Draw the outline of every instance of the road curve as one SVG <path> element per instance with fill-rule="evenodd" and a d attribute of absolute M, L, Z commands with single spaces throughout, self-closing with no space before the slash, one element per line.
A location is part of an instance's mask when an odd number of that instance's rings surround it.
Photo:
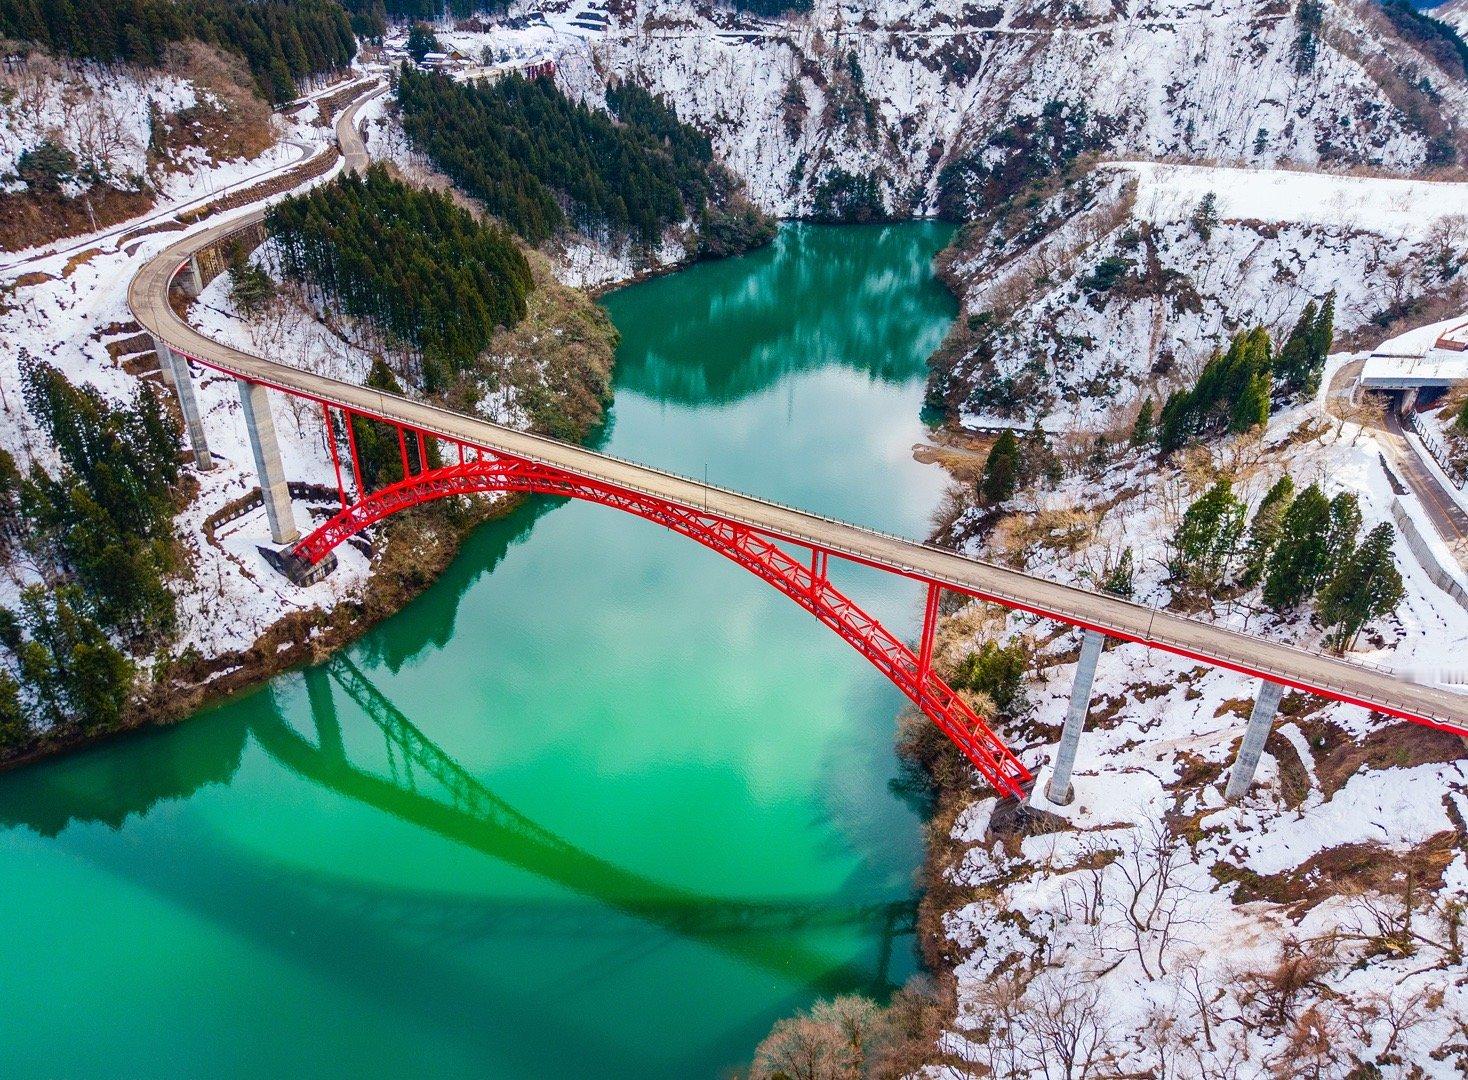
<path fill-rule="evenodd" d="M 176 314 L 168 299 L 172 279 L 191 254 L 263 219 L 262 206 L 180 239 L 144 264 L 129 286 L 129 306 L 144 328 L 202 366 L 336 407 L 379 416 L 441 438 L 504 453 L 740 522 L 785 540 L 817 546 L 847 558 L 1065 623 L 1324 696 L 1468 736 L 1468 697 L 1406 681 L 1389 672 L 1259 638 L 1117 598 L 1066 585 L 937 548 L 802 511 L 430 405 L 322 376 L 237 350 L 201 335 Z M 361 171 L 369 158 L 354 121 L 361 106 L 383 88 L 355 101 L 337 120 L 337 133 L 348 170 Z"/>

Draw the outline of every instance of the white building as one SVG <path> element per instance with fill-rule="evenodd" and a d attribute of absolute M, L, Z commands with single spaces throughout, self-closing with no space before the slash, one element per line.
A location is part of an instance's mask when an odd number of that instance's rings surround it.
<path fill-rule="evenodd" d="M 1453 319 L 1417 328 L 1384 343 L 1366 360 L 1358 381 L 1364 389 L 1383 391 L 1443 388 L 1468 381 L 1468 316 L 1461 315 Z"/>

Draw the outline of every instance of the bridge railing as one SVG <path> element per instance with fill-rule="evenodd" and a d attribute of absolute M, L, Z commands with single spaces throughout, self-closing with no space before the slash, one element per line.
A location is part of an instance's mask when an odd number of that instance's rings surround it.
<path fill-rule="evenodd" d="M 1439 467 L 1455 486 L 1462 490 L 1465 484 L 1465 476 L 1452 459 L 1446 448 L 1441 443 L 1429 430 L 1414 410 L 1408 409 L 1402 416 L 1404 424 L 1417 436 Z"/>
<path fill-rule="evenodd" d="M 1308 680 L 1285 668 L 1252 660 L 1229 661 L 1214 654 L 1201 653 L 1185 639 L 1160 631 L 1155 623 L 1183 622 L 1238 639 L 1242 644 L 1259 640 L 1234 629 L 1122 598 L 1106 596 L 1118 609 L 1132 613 L 1136 619 L 1096 625 L 1001 588 L 985 587 L 982 591 L 957 580 L 940 577 L 909 564 L 887 566 L 913 579 L 934 582 L 952 590 L 1076 627 L 1095 630 L 1116 638 L 1156 645 L 1178 655 L 1306 690 L 1326 690 L 1349 700 L 1359 700 L 1360 692 L 1330 679 L 1311 676 Z M 952 558 L 958 554 L 936 545 L 721 486 L 684 474 L 609 454 L 575 448 L 596 458 L 674 480 L 706 492 L 756 502 L 840 528 L 852 528 L 939 556 Z M 861 552 L 815 537 L 783 532 L 767 524 L 725 509 L 705 507 L 706 512 L 750 527 L 775 538 L 828 551 L 851 561 L 870 565 L 870 559 Z M 1273 649 L 1317 661 L 1374 671 L 1408 685 L 1419 685 L 1395 668 L 1368 660 L 1348 660 L 1323 650 L 1267 639 Z M 547 446 L 564 448 L 568 445 L 542 435 L 520 431 L 404 396 L 403 402 L 457 421 L 471 420 Z M 397 423 L 449 443 L 476 446 L 474 439 L 453 434 L 451 421 L 435 431 L 418 424 L 395 420 L 387 415 L 385 402 L 398 396 L 371 391 L 382 403 L 383 422 Z M 1418 703 L 1390 701 L 1383 697 L 1380 702 L 1409 715 L 1436 721 L 1456 732 L 1468 730 L 1448 716 L 1425 715 Z M 256 226 L 263 207 L 243 217 L 234 227 L 212 238 L 204 247 L 215 247 Z M 666 494 L 621 478 L 597 477 L 607 482 L 647 496 L 675 501 Z M 1091 598 L 1101 595 L 1071 584 L 1039 578 L 1059 590 Z M 177 352 L 206 367 L 219 368 L 221 363 L 204 359 L 168 341 Z M 983 560 L 969 560 L 1003 575 L 1019 573 Z M 337 407 L 364 415 L 360 406 L 342 400 L 331 403 Z M 309 397 L 311 393 L 281 385 L 281 391 Z M 563 467 L 543 457 L 539 463 L 555 468 Z M 232 372 L 241 378 L 251 378 L 247 372 Z M 483 446 L 490 453 L 510 453 Z"/>

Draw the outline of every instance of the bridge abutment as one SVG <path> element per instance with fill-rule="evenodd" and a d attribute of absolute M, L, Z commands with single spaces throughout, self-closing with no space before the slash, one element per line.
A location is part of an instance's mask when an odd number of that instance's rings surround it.
<path fill-rule="evenodd" d="M 1251 787 L 1257 767 L 1271 729 L 1273 720 L 1284 692 L 1284 685 L 1261 679 L 1260 688 L 1226 787 L 1225 798 L 1232 802 L 1243 797 Z"/>
<path fill-rule="evenodd" d="M 1094 630 L 1086 630 L 1083 635 L 1081 651 L 1073 685 L 1071 698 L 1057 751 L 1054 767 L 1046 787 L 1045 796 L 1054 805 L 1068 805 L 1074 798 L 1071 776 L 1080 739 L 1088 714 L 1095 673 L 1105 640 L 1104 635 Z"/>
<path fill-rule="evenodd" d="M 261 491 L 273 544 L 282 545 L 294 542 L 301 536 L 293 515 L 292 504 L 282 463 L 268 397 L 269 391 L 264 385 L 241 379 L 237 381 L 252 452 L 259 477 Z"/>
<path fill-rule="evenodd" d="M 208 445 L 188 360 L 155 336 L 154 341 L 161 371 L 166 382 L 173 387 L 185 424 L 196 468 L 202 471 L 213 469 L 214 463 Z"/>

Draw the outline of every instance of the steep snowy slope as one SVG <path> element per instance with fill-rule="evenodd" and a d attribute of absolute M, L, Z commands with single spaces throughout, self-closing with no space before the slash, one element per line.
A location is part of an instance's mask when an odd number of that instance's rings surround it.
<path fill-rule="evenodd" d="M 969 160 L 971 168 L 988 166 L 1016 146 L 1015 120 L 1039 115 L 1053 101 L 1075 117 L 1072 136 L 1084 144 L 1142 157 L 1174 156 L 1257 163 L 1370 164 L 1408 171 L 1453 160 L 1464 91 L 1448 74 L 1395 37 L 1372 4 L 1322 0 L 1318 23 L 1282 0 L 1092 0 L 1081 3 L 1017 0 L 955 6 L 924 0 L 855 4 L 818 0 L 811 15 L 778 22 L 740 17 L 677 0 L 649 0 L 616 15 L 607 33 L 550 34 L 543 45 L 559 53 L 561 81 L 592 98 L 609 79 L 631 77 L 671 96 L 683 117 L 706 128 L 765 208 L 788 215 L 865 206 L 869 179 L 881 204 L 900 212 L 924 212 L 936 206 L 943 167 Z"/>
<path fill-rule="evenodd" d="M 1419 298 L 1452 288 L 1468 254 L 1468 185 L 1225 168 L 1136 164 L 1104 167 L 1061 189 L 1025 216 L 1019 231 L 970 229 L 946 258 L 945 275 L 964 301 L 965 314 L 934 361 L 934 399 L 966 424 L 1023 423 L 1043 417 L 1047 426 L 1065 429 L 1125 422 L 1144 396 L 1160 401 L 1170 389 L 1192 378 L 1212 351 L 1240 329 L 1264 324 L 1280 341 L 1308 302 L 1336 291 L 1338 333 L 1391 318 Z M 1211 197 L 1215 222 L 1204 222 L 1198 211 Z"/>
<path fill-rule="evenodd" d="M 197 43 L 171 46 L 165 63 L 154 68 L 75 61 L 35 51 L 12 57 L 0 71 L 0 249 L 17 250 L 131 218 L 157 202 L 170 202 L 200 191 L 198 181 L 205 170 L 215 170 L 216 188 L 222 165 L 257 165 L 288 125 L 272 118 L 269 108 L 254 95 L 248 72 L 237 58 Z M 280 149 L 277 164 L 293 159 L 300 150 Z"/>
<path fill-rule="evenodd" d="M 955 970 L 956 1017 L 941 1050 L 960 1075 L 1063 1076 L 1046 1033 L 1061 1024 L 1081 1034 L 1075 1075 L 1228 1076 L 1460 1076 L 1468 1058 L 1461 1034 L 1468 1011 L 1459 934 L 1468 888 L 1468 767 L 1460 739 L 1301 695 L 1287 695 L 1252 791 L 1240 804 L 1225 803 L 1220 790 L 1258 683 L 1122 644 L 1102 655 L 1069 806 L 1049 804 L 1041 775 L 1028 821 L 988 798 L 958 794 L 930 899 L 944 964 Z M 1403 514 L 1422 520 L 1414 498 L 1397 495 L 1372 432 L 1333 418 L 1315 403 L 1277 416 L 1263 435 L 1228 441 L 1172 467 L 1132 451 L 1051 491 L 1021 495 L 1007 521 L 971 544 L 971 550 L 1076 582 L 1127 546 L 1135 553 L 1134 593 L 1143 603 L 1168 603 L 1167 545 L 1182 510 L 1221 474 L 1252 507 L 1282 474 L 1359 496 L 1365 529 Z M 1427 562 L 1398 535 L 1395 554 L 1408 594 L 1395 615 L 1373 624 L 1354 657 L 1431 679 L 1454 678 L 1468 633 L 1468 612 L 1427 577 Z M 949 643 L 957 654 L 1009 633 L 1030 633 L 1039 653 L 1030 686 L 1034 710 L 1010 732 L 1049 753 L 1066 711 L 1076 655 L 1075 636 L 1023 616 L 1001 616 L 974 605 L 955 617 Z M 1250 589 L 1197 615 L 1318 648 L 1322 632 L 1306 617 L 1279 618 Z M 1462 574 L 1444 548 L 1436 557 Z"/>

